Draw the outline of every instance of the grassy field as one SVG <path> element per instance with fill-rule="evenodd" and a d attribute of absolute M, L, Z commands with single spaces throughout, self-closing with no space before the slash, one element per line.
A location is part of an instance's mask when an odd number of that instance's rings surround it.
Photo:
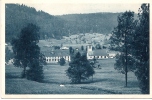
<path fill-rule="evenodd" d="M 65 72 L 65 70 L 69 67 L 67 63 L 65 66 L 55 65 L 50 65 L 44 66 L 44 77 L 45 75 L 44 81 L 45 82 L 41 83 L 20 78 L 20 75 L 22 71 L 22 68 L 17 68 L 12 66 L 14 65 L 7 65 L 6 68 L 6 94 L 141 94 L 140 90 L 138 86 L 138 82 L 134 74 L 131 72 L 128 73 L 128 87 L 125 87 L 125 75 L 117 72 L 114 68 L 113 66 L 115 61 L 113 60 L 115 59 L 110 59 L 106 60 L 100 60 L 99 62 L 101 65 L 101 69 L 95 68 L 95 74 L 93 77 L 93 82 L 91 77 L 87 80 L 84 81 L 80 84 L 71 84 L 70 81 L 66 75 Z M 62 84 L 64 87 L 59 86 Z"/>

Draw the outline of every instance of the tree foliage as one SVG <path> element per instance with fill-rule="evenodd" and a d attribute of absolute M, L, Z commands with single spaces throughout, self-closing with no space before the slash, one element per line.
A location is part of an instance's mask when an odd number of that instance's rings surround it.
<path fill-rule="evenodd" d="M 73 56 L 72 60 L 69 65 L 71 66 L 67 69 L 66 73 L 67 75 L 70 79 L 71 79 L 72 83 L 81 83 L 81 80 L 83 80 L 87 79 L 95 73 L 93 68 L 91 67 L 90 63 L 87 59 L 86 55 L 82 55 L 78 52 L 79 53 L 76 53 L 74 57 Z"/>
<path fill-rule="evenodd" d="M 142 4 L 138 14 L 138 20 L 134 21 L 133 17 L 133 13 L 129 12 L 129 13 L 126 12 L 121 15 L 123 16 L 118 16 L 118 25 L 114 30 L 111 39 L 111 48 L 120 52 L 120 54 L 116 56 L 116 59 L 115 68 L 123 73 L 125 73 L 131 70 L 131 71 L 135 72 L 135 76 L 136 74 L 138 81 L 139 79 L 139 87 L 141 88 L 141 92 L 144 94 L 148 94 L 149 92 L 150 87 L 149 78 L 150 80 L 149 73 L 149 50 L 149 4 Z M 127 64 L 127 70 L 124 70 L 126 67 Z"/>
<path fill-rule="evenodd" d="M 129 11 L 128 13 L 127 11 L 125 12 L 121 15 L 118 16 L 118 25 L 114 30 L 110 39 L 111 41 L 111 47 L 112 49 L 120 52 L 120 53 L 121 54 L 117 55 L 116 60 L 115 69 L 122 70 L 120 71 L 125 72 L 125 65 L 133 65 L 130 63 L 132 62 L 127 62 L 126 64 L 126 61 L 130 61 L 131 59 L 132 58 L 128 56 L 131 54 L 131 49 L 130 49 L 132 46 L 133 37 L 132 37 L 134 33 L 135 29 L 134 28 L 136 25 L 134 19 L 134 13 Z M 129 70 L 130 68 L 130 71 L 132 66 L 130 66 Z"/>
<path fill-rule="evenodd" d="M 64 58 L 61 58 L 59 62 L 60 65 L 63 66 L 64 66 L 65 62 L 66 63 Z"/>
<path fill-rule="evenodd" d="M 82 52 L 84 50 L 84 46 L 82 44 L 81 48 Z"/>
<path fill-rule="evenodd" d="M 97 49 L 101 49 L 101 45 L 99 44 L 98 44 L 94 47 Z"/>
<path fill-rule="evenodd" d="M 143 91 L 141 92 L 145 94 L 149 93 L 149 84 L 150 86 L 149 81 L 150 77 L 149 76 L 149 68 L 150 70 L 149 65 L 149 4 L 142 4 L 138 14 L 139 22 L 138 22 L 134 36 L 134 40 L 133 45 L 134 43 L 134 48 L 132 48 L 133 52 L 132 54 L 136 59 L 136 71 L 135 73 L 139 81 L 141 90 Z"/>
<path fill-rule="evenodd" d="M 126 68 L 125 63 L 125 57 L 123 56 L 126 56 L 121 54 L 122 55 L 117 54 L 119 55 L 116 55 L 116 63 L 114 65 L 114 69 L 117 70 L 123 74 L 125 74 L 125 66 Z M 132 71 L 133 73 L 136 69 L 134 65 L 135 59 L 134 59 L 130 56 L 128 56 L 127 59 L 127 72 Z"/>
<path fill-rule="evenodd" d="M 21 77 L 27 77 L 29 79 L 36 81 L 42 81 L 43 77 L 43 64 L 45 63 L 44 54 L 43 56 L 40 52 L 40 49 L 38 45 L 37 44 L 39 41 L 39 27 L 35 26 L 37 25 L 32 24 L 28 24 L 26 27 L 21 30 L 21 34 L 18 37 L 18 38 L 13 39 L 11 45 L 12 43 L 12 47 L 14 55 L 14 65 L 18 67 L 22 67 L 24 68 L 23 72 L 23 76 Z M 29 70 L 27 71 L 26 69 L 28 66 Z"/>
<path fill-rule="evenodd" d="M 74 52 L 73 53 L 73 48 L 71 47 L 69 47 L 69 54 L 73 54 Z"/>

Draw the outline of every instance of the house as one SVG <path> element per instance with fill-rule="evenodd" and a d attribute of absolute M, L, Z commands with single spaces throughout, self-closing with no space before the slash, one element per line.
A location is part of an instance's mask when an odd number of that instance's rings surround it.
<path fill-rule="evenodd" d="M 106 49 L 104 49 L 92 50 L 92 45 L 88 45 L 87 48 L 87 59 L 90 60 L 95 58 L 96 59 L 105 59 L 109 58 L 108 54 Z"/>
<path fill-rule="evenodd" d="M 66 47 L 61 47 L 60 49 L 64 50 L 68 50 L 70 48 Z"/>
<path fill-rule="evenodd" d="M 116 55 L 117 54 L 113 52 L 109 52 L 111 53 L 108 53 L 109 58 L 114 58 Z"/>

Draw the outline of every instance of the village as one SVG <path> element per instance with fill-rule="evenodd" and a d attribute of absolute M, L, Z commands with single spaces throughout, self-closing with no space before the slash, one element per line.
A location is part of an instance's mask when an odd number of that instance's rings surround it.
<path fill-rule="evenodd" d="M 69 48 L 72 47 L 70 48 L 74 49 L 76 53 L 77 52 L 86 53 L 87 55 L 87 59 L 90 60 L 97 59 L 97 60 L 113 58 L 116 56 L 116 52 L 114 51 L 110 51 L 109 48 L 110 44 L 106 43 L 109 41 L 110 35 L 111 34 L 106 35 L 97 33 L 90 34 L 92 33 L 85 33 L 87 34 L 82 34 L 67 36 L 69 37 L 64 36 L 63 39 L 59 40 L 53 39 L 40 40 L 39 46 L 41 47 L 41 50 L 43 54 L 44 54 L 46 58 L 46 62 L 49 63 L 58 63 L 62 57 L 63 58 L 67 61 L 65 62 L 69 62 L 71 61 L 70 56 Z M 100 47 L 97 47 L 98 46 Z"/>
<path fill-rule="evenodd" d="M 103 60 L 111 58 L 114 58 L 118 52 L 109 50 L 109 45 L 110 47 L 109 40 L 111 35 L 110 34 L 106 35 L 97 33 L 87 33 L 83 34 L 78 34 L 74 35 L 64 36 L 63 39 L 59 40 L 55 39 L 51 39 L 39 40 L 39 44 L 38 45 L 40 46 L 41 52 L 45 56 L 46 60 L 47 65 L 48 64 L 52 63 L 56 63 L 56 64 L 61 60 L 59 59 L 64 58 L 67 63 L 71 61 L 69 49 L 70 47 L 76 51 L 74 52 L 79 52 L 88 54 L 87 55 L 87 59 L 90 60 L 96 59 L 97 60 Z M 11 45 L 6 43 L 5 45 L 7 49 L 7 46 L 12 53 L 12 47 Z M 13 63 L 13 59 L 11 59 L 5 64 Z"/>

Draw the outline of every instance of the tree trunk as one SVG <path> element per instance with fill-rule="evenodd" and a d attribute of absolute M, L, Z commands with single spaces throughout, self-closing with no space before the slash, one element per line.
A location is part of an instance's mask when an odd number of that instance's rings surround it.
<path fill-rule="evenodd" d="M 127 61 L 128 63 L 127 58 L 127 45 L 126 41 L 127 43 L 126 37 L 126 33 L 125 35 L 125 79 L 126 83 L 125 85 L 127 88 L 127 71 L 128 73 L 127 68 Z"/>
<path fill-rule="evenodd" d="M 78 83 L 81 83 L 81 74 L 79 74 L 79 78 Z"/>
<path fill-rule="evenodd" d="M 125 73 L 125 74 L 126 86 L 127 88 L 127 66 L 126 64 Z"/>
<path fill-rule="evenodd" d="M 26 76 L 26 67 L 24 67 L 22 75 L 22 78 L 25 78 Z"/>

